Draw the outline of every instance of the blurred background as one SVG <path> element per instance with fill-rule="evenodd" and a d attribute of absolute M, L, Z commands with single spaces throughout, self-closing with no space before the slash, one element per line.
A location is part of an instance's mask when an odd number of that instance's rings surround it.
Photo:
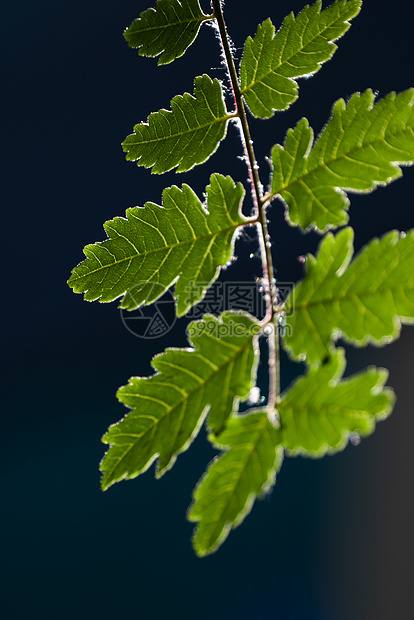
<path fill-rule="evenodd" d="M 3 5 L 2 34 L 3 236 L 3 350 L 1 506 L 1 606 L 4 619 L 70 620 L 145 618 L 289 620 L 410 619 L 414 616 L 412 592 L 414 535 L 412 371 L 413 327 L 404 327 L 401 339 L 384 349 L 348 349 L 348 374 L 374 364 L 388 368 L 398 401 L 391 419 L 379 425 L 374 435 L 331 459 L 286 459 L 273 493 L 255 505 L 252 513 L 215 555 L 199 560 L 189 545 L 193 525 L 184 520 L 192 489 L 215 452 L 206 443 L 204 431 L 164 478 L 154 481 L 153 468 L 140 478 L 100 491 L 98 465 L 105 449 L 99 438 L 126 410 L 115 399 L 115 390 L 133 375 L 151 374 L 150 357 L 168 346 L 186 345 L 184 318 L 163 338 L 146 341 L 133 336 L 123 325 L 116 304 L 88 304 L 65 285 L 71 269 L 82 260 L 83 245 L 104 239 L 103 222 L 149 200 L 159 203 L 164 186 L 186 182 L 201 196 L 212 172 L 221 172 L 247 184 L 244 164 L 233 155 L 242 155 L 236 129 L 229 126 L 228 137 L 208 163 L 180 176 L 172 172 L 160 177 L 125 161 L 120 144 L 135 124 L 168 103 L 174 95 L 193 91 L 193 77 L 207 72 L 224 79 L 214 32 L 206 25 L 186 55 L 173 64 L 157 68 L 156 60 L 143 58 L 127 46 L 121 33 L 140 12 L 153 5 L 150 0 L 56 0 L 20 1 Z M 317 134 L 324 127 L 333 101 L 369 87 L 381 95 L 413 86 L 412 31 L 408 0 L 367 0 L 333 58 L 313 79 L 300 81 L 300 98 L 288 111 L 267 122 L 251 119 L 251 130 L 265 183 L 269 150 L 305 114 Z M 350 222 L 356 229 L 356 249 L 392 228 L 406 230 L 414 225 L 413 199 L 414 169 L 405 169 L 403 179 L 368 196 L 351 196 Z M 269 15 L 277 26 L 288 12 L 301 10 L 304 0 L 226 0 L 225 12 L 238 59 L 247 36 Z M 282 206 L 276 202 L 269 213 L 275 263 L 282 282 L 297 281 L 304 271 L 297 257 L 316 248 L 319 237 L 285 226 Z M 245 237 L 236 244 L 237 260 L 220 279 L 241 280 L 261 275 L 253 241 Z M 285 388 L 300 369 L 283 358 L 282 379 Z"/>

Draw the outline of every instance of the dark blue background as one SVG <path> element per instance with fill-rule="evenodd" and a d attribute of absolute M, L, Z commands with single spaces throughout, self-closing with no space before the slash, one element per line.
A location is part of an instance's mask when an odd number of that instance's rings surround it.
<path fill-rule="evenodd" d="M 213 453 L 202 432 L 190 451 L 180 456 L 173 470 L 156 482 L 150 473 L 101 493 L 97 465 L 104 451 L 100 439 L 107 426 L 125 414 L 113 394 L 131 376 L 151 373 L 150 357 L 169 345 L 185 345 L 183 320 L 167 337 L 145 344 L 124 329 L 116 305 L 87 304 L 65 285 L 71 268 L 82 259 L 82 246 L 104 238 L 102 223 L 133 205 L 159 201 L 163 186 L 187 182 L 201 195 L 211 172 L 218 171 L 246 182 L 246 170 L 233 153 L 241 154 L 236 131 L 230 126 L 228 139 L 207 164 L 181 176 L 171 173 L 160 177 L 125 161 L 119 142 L 151 111 L 168 106 L 173 95 L 192 90 L 193 77 L 206 71 L 223 78 L 213 32 L 205 26 L 193 47 L 173 65 L 157 68 L 155 60 L 141 58 L 123 41 L 122 30 L 148 5 L 146 0 L 115 2 L 91 0 L 22 0 L 3 7 L 1 44 L 5 59 L 2 64 L 3 222 L 3 332 L 4 345 L 1 490 L 2 614 L 8 620 L 102 619 L 147 618 L 290 620 L 408 619 L 413 617 L 413 491 L 412 328 L 405 327 L 401 339 L 385 349 L 350 350 L 348 371 L 353 372 L 373 363 L 387 367 L 399 399 L 393 415 L 372 437 L 332 458 L 286 460 L 273 493 L 255 506 L 252 514 L 215 555 L 199 561 L 190 548 L 191 525 L 184 519 L 191 491 Z M 412 86 L 412 28 L 408 0 L 367 1 L 349 33 L 341 40 L 335 57 L 313 79 L 300 82 L 300 100 L 288 111 L 265 123 L 252 120 L 251 127 L 261 165 L 273 144 L 304 114 L 317 132 L 327 120 L 332 101 L 370 87 L 382 94 Z M 412 192 L 414 173 L 406 168 L 403 179 L 368 196 L 351 196 L 351 224 L 356 228 L 356 247 L 391 228 L 408 229 L 414 225 Z M 270 15 L 277 25 L 290 10 L 299 11 L 303 0 L 228 1 L 225 11 L 239 58 L 245 37 L 254 34 L 256 24 Z M 315 249 L 318 238 L 284 226 L 281 206 L 275 203 L 270 213 L 274 255 L 281 281 L 301 278 L 302 268 L 296 257 Z M 259 261 L 247 259 L 253 245 L 244 240 L 237 244 L 239 259 L 222 277 L 239 280 L 259 273 Z M 286 386 L 296 370 L 284 360 L 281 373 Z"/>

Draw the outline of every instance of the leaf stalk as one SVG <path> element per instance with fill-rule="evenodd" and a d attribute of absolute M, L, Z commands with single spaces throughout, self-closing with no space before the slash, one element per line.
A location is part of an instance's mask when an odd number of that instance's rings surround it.
<path fill-rule="evenodd" d="M 266 211 L 267 199 L 263 197 L 263 191 L 259 173 L 259 169 L 251 137 L 245 106 L 242 96 L 234 60 L 230 46 L 228 33 L 223 13 L 221 0 L 211 0 L 215 18 L 218 25 L 221 45 L 226 64 L 236 108 L 242 144 L 245 152 L 255 216 L 258 220 L 257 227 L 259 244 L 262 262 L 263 276 L 263 283 L 266 299 L 266 315 L 262 322 L 262 326 L 271 325 L 271 331 L 268 335 L 269 363 L 269 383 L 268 406 L 269 412 L 275 408 L 280 391 L 279 366 L 279 349 L 277 295 L 277 290 L 272 257 L 270 236 L 268 232 Z"/>

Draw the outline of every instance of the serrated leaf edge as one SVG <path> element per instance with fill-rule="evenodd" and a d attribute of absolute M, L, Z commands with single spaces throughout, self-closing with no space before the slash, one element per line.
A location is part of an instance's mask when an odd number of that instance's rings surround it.
<path fill-rule="evenodd" d="M 158 479 L 173 467 L 178 455 L 184 452 L 192 442 L 199 431 L 210 409 L 210 405 L 208 403 L 203 409 L 197 426 L 190 438 L 171 458 L 167 465 L 160 470 L 157 467 L 155 477 Z M 234 355 L 221 364 L 209 377 L 208 381 L 216 375 L 234 359 L 243 352 L 248 346 L 252 346 L 255 352 L 258 347 L 257 339 L 261 328 L 257 320 L 252 317 L 252 321 L 257 327 L 257 333 L 253 335 L 251 340 L 247 340 L 241 348 L 237 348 L 230 343 L 220 342 L 232 348 L 236 348 Z M 109 484 L 101 484 L 102 490 L 106 490 L 114 483 L 127 479 L 134 479 L 146 471 L 159 456 L 157 452 L 148 462 L 145 468 L 134 474 L 126 474 L 116 480 L 111 481 Z M 177 407 L 188 399 L 190 395 L 204 387 L 206 382 L 187 392 L 185 397 L 174 403 L 173 407 L 167 411 L 164 417 L 170 414 L 171 409 Z M 122 419 L 111 425 L 101 439 L 102 443 L 108 444 L 107 437 L 111 428 L 118 426 L 133 410 L 131 407 L 130 410 Z M 179 351 L 196 352 L 200 355 L 199 350 L 194 347 L 176 348 L 172 347 L 165 350 L 170 351 L 178 350 Z M 109 444 L 109 448 L 105 453 L 100 463 L 100 469 L 105 475 L 108 470 L 105 470 L 103 466 L 106 457 L 113 444 Z M 258 361 L 258 356 L 254 354 L 254 359 L 251 376 L 253 378 L 257 369 Z M 245 397 L 235 396 L 233 400 L 233 410 L 237 407 L 239 402 L 245 400 Z M 130 445 L 128 449 L 113 469 L 112 473 L 126 455 L 135 447 L 135 443 Z M 120 396 L 123 389 L 128 387 L 131 383 L 119 388 L 117 394 L 117 398 L 122 403 Z M 139 379 L 148 379 L 148 377 L 133 377 Z M 138 440 L 146 433 L 143 433 L 136 438 Z M 156 372 L 151 377 L 162 373 Z M 157 358 L 161 353 L 153 358 L 153 360 Z M 164 418 L 159 418 L 157 422 Z M 145 432 L 150 432 L 152 428 Z"/>

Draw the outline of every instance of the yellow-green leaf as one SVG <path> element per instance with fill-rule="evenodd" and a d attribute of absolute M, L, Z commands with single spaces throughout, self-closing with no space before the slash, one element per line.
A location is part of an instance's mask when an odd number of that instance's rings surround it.
<path fill-rule="evenodd" d="M 111 445 L 100 466 L 103 472 L 102 485 L 104 490 L 117 481 L 133 478 L 144 472 L 158 458 L 157 476 L 160 476 L 172 467 L 177 455 L 186 450 L 197 434 L 209 411 L 208 425 L 219 432 L 227 419 L 237 408 L 239 400 L 247 398 L 254 383 L 257 362 L 255 334 L 259 333 L 260 327 L 256 320 L 244 313 L 226 312 L 219 319 L 206 315 L 205 320 L 191 323 L 187 331 L 194 349 L 168 349 L 153 359 L 152 364 L 157 373 L 149 377 L 131 377 L 129 384 L 118 391 L 118 399 L 132 410 L 122 421 L 110 427 L 102 441 Z"/>
<path fill-rule="evenodd" d="M 306 264 L 307 274 L 303 281 L 297 285 L 287 300 L 287 327 L 284 338 L 285 345 L 291 355 L 297 358 L 306 357 L 309 364 L 317 363 L 330 354 L 333 341 L 340 337 L 357 346 L 372 344 L 380 346 L 390 342 L 399 336 L 401 324 L 414 322 L 414 230 L 401 234 L 396 231 L 389 232 L 380 239 L 374 239 L 350 262 L 353 251 L 353 230 L 346 227 L 335 235 L 328 233 L 320 243 L 316 256 L 308 255 Z"/>
<path fill-rule="evenodd" d="M 105 223 L 104 227 L 109 237 L 106 241 L 86 246 L 83 253 L 88 257 L 74 269 L 69 284 L 76 293 L 85 293 L 85 300 L 109 302 L 125 294 L 120 307 L 131 310 L 151 303 L 161 296 L 176 280 L 177 315 L 181 316 L 202 299 L 206 290 L 218 276 L 221 268 L 232 259 L 236 229 L 248 222 L 240 212 L 245 190 L 240 183 L 236 185 L 231 178 L 213 174 L 206 190 L 207 198 L 206 205 L 202 204 L 190 187 L 184 184 L 181 190 L 175 186 L 163 190 L 163 207 L 147 202 L 144 208 L 136 207 L 128 209 L 125 218 L 118 217 Z"/>
<path fill-rule="evenodd" d="M 337 47 L 333 42 L 342 36 L 350 27 L 349 20 L 358 14 L 361 6 L 360 0 L 340 0 L 321 11 L 322 4 L 319 0 L 314 4 L 303 9 L 295 19 L 293 12 L 286 17 L 280 30 L 275 34 L 275 28 L 269 18 L 259 26 L 253 40 L 250 36 L 246 41 L 240 68 L 241 87 L 243 96 L 253 115 L 264 118 L 271 117 L 275 110 L 285 110 L 298 98 L 298 85 L 294 78 L 311 76 L 320 69 L 321 65 L 332 57 Z"/>
<path fill-rule="evenodd" d="M 138 166 L 152 167 L 152 172 L 160 174 L 178 167 L 176 172 L 184 172 L 206 161 L 217 149 L 221 140 L 225 138 L 228 120 L 233 116 L 227 113 L 224 101 L 222 87 L 217 79 L 212 80 L 207 74 L 195 78 L 194 97 L 188 93 L 174 97 L 171 101 L 171 111 L 163 109 L 150 114 L 148 121 L 136 125 L 133 133 L 126 138 L 122 144 L 127 160 L 136 161 Z"/>
<path fill-rule="evenodd" d="M 193 539 L 194 550 L 201 556 L 212 553 L 224 542 L 231 530 L 239 525 L 250 512 L 257 496 L 264 493 L 275 483 L 276 474 L 280 469 L 283 458 L 283 451 L 278 441 L 278 432 L 269 420 L 265 409 L 250 410 L 248 415 L 238 416 L 230 419 L 224 432 L 217 437 L 212 435 L 211 439 L 216 447 L 225 449 L 224 453 L 212 462 L 194 492 L 194 502 L 188 513 L 189 520 L 198 522 Z"/>
<path fill-rule="evenodd" d="M 124 32 L 124 36 L 131 48 L 139 48 L 139 55 L 153 57 L 159 56 L 158 65 L 168 64 L 182 55 L 195 39 L 202 23 L 211 18 L 203 13 L 197 0 L 157 0 L 155 9 L 150 8 L 143 12 Z"/>
<path fill-rule="evenodd" d="M 391 93 L 374 105 L 375 97 L 371 90 L 354 94 L 346 104 L 341 98 L 333 106 L 331 118 L 313 144 L 313 132 L 305 118 L 301 119 L 295 127 L 287 132 L 284 146 L 274 145 L 272 153 L 273 177 L 269 197 L 276 195 L 282 198 L 286 206 L 286 213 L 289 223 L 305 228 L 315 227 L 321 231 L 345 224 L 348 220 L 347 212 L 349 201 L 345 192 L 370 192 L 381 186 L 388 184 L 403 175 L 399 165 L 412 165 L 414 158 L 414 89 L 397 94 Z"/>
<path fill-rule="evenodd" d="M 279 440 L 290 455 L 299 455 L 318 457 L 344 449 L 353 433 L 363 437 L 374 432 L 376 422 L 384 419 L 391 413 L 395 399 L 393 391 L 389 388 L 383 388 L 388 376 L 387 370 L 371 367 L 358 374 L 342 379 L 346 363 L 343 349 L 337 349 L 326 363 L 318 367 L 310 368 L 305 376 L 299 378 L 289 390 L 284 394 L 278 407 L 280 421 Z"/>

